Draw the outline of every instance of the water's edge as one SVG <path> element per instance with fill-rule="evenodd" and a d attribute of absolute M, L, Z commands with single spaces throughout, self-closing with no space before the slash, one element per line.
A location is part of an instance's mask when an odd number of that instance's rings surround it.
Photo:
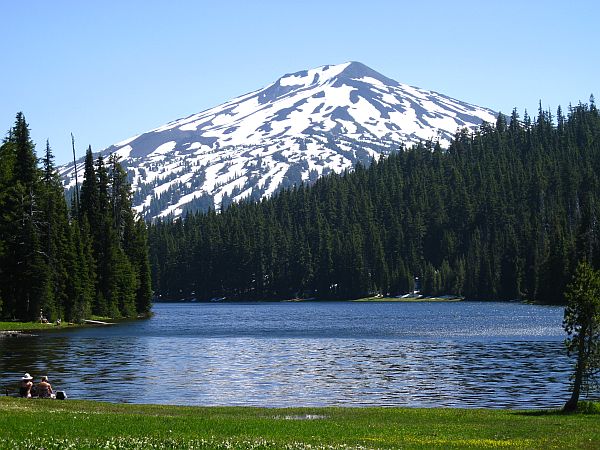
<path fill-rule="evenodd" d="M 246 405 L 272 407 L 305 406 L 369 406 L 539 408 L 561 407 L 568 394 L 568 376 L 572 366 L 563 349 L 562 308 L 518 303 L 451 302 L 447 303 L 272 302 L 247 304 L 157 303 L 152 318 L 103 328 L 79 329 L 39 336 L 0 339 L 2 387 L 27 371 L 37 376 L 48 374 L 55 388 L 65 389 L 71 398 L 121 402 L 221 406 Z"/>

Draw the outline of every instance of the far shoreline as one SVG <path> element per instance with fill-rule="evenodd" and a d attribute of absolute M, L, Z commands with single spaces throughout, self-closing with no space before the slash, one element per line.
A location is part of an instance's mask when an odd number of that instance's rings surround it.
<path fill-rule="evenodd" d="M 461 296 L 450 295 L 436 296 L 424 296 L 416 294 L 412 295 L 393 297 L 376 296 L 364 297 L 353 299 L 330 299 L 308 298 L 270 299 L 266 299 L 258 300 L 254 299 L 232 298 L 223 298 L 203 299 L 191 298 L 173 299 L 159 298 L 155 299 L 153 303 L 199 303 L 203 304 L 210 303 L 220 303 L 229 304 L 242 303 L 246 304 L 251 303 L 300 303 L 304 302 L 325 303 L 341 302 L 400 303 L 435 302 L 439 303 L 448 302 L 452 302 L 469 301 Z"/>
<path fill-rule="evenodd" d="M 410 296 L 406 297 L 402 297 L 370 297 L 351 300 L 349 301 L 354 302 L 398 302 L 405 303 L 428 302 L 456 302 L 465 301 L 465 298 L 460 296 Z"/>

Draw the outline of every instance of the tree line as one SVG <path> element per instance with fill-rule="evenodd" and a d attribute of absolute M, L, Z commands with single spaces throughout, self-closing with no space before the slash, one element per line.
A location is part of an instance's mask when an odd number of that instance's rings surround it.
<path fill-rule="evenodd" d="M 448 148 L 443 150 L 437 143 L 427 142 L 408 148 L 402 147 L 388 157 L 372 161 L 368 168 L 359 164 L 350 173 L 328 175 L 310 186 L 303 184 L 281 191 L 269 199 L 230 205 L 221 211 L 190 214 L 181 219 L 158 221 L 150 227 L 149 242 L 155 292 L 165 298 L 281 299 L 298 297 L 328 299 L 344 299 L 375 295 L 397 295 L 412 291 L 418 276 L 423 295 L 455 294 L 474 299 L 521 299 L 549 303 L 563 303 L 565 287 L 579 260 L 585 259 L 598 268 L 600 261 L 598 225 L 600 157 L 600 118 L 592 96 L 589 103 L 570 107 L 565 115 L 559 106 L 556 116 L 540 107 L 536 119 L 513 111 L 510 117 L 500 114 L 495 124 L 484 123 L 476 132 L 459 131 Z"/>
<path fill-rule="evenodd" d="M 149 313 L 152 297 L 147 242 L 147 230 L 144 222 L 136 219 L 131 207 L 131 193 L 126 174 L 115 157 L 111 157 L 106 166 L 101 156 L 94 163 L 91 148 L 87 151 L 84 176 L 80 197 L 74 196 L 71 206 L 67 205 L 50 146 L 47 142 L 40 166 L 24 115 L 18 112 L 14 125 L 0 146 L 0 317 L 25 321 L 37 320 L 42 316 L 50 320 L 80 321 L 93 315 L 107 316 L 115 318 L 136 316 Z"/>

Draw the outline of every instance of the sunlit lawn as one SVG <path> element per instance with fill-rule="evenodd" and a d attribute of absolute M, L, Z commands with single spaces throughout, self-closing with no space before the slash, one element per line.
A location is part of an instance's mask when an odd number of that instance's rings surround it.
<path fill-rule="evenodd" d="M 38 331 L 51 331 L 69 328 L 80 328 L 84 327 L 95 326 L 94 324 L 76 323 L 71 323 L 63 321 L 60 325 L 56 325 L 56 323 L 27 322 L 11 321 L 0 321 L 0 331 L 17 331 L 21 332 Z M 109 317 L 99 316 L 92 316 L 91 320 L 111 322 L 115 320 Z"/>
<path fill-rule="evenodd" d="M 267 448 L 271 449 L 364 448 L 600 448 L 600 415 L 591 413 L 570 415 L 550 412 L 468 409 L 344 408 L 314 408 L 280 409 L 242 407 L 191 407 L 119 404 L 85 401 L 29 400 L 4 397 L 0 399 L 0 447 L 32 449 L 95 448 Z"/>
<path fill-rule="evenodd" d="M 53 323 L 27 322 L 0 322 L 0 331 L 26 331 L 55 330 L 67 328 L 73 328 L 81 325 L 78 325 L 63 323 L 59 326 L 58 326 Z"/>

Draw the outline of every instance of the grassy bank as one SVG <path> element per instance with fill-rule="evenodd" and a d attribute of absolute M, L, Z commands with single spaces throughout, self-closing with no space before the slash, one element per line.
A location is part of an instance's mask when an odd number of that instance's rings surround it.
<path fill-rule="evenodd" d="M 191 407 L 114 404 L 84 401 L 29 400 L 1 397 L 0 402 L 0 448 L 117 448 L 130 449 L 145 448 L 266 448 L 270 449 L 365 448 L 600 448 L 600 422 L 598 414 L 565 415 L 554 412 L 528 412 L 497 410 L 369 408 L 322 408 L 276 409 L 241 407 Z"/>
<path fill-rule="evenodd" d="M 68 328 L 73 328 L 80 327 L 83 325 L 79 325 L 67 323 L 63 323 L 59 326 L 53 323 L 25 322 L 0 322 L 0 331 L 20 331 L 29 332 L 27 331 L 58 330 Z"/>
<path fill-rule="evenodd" d="M 51 322 L 47 323 L 33 322 L 1 321 L 0 321 L 0 332 L 11 331 L 27 332 L 36 331 L 45 331 L 67 329 L 101 325 L 98 323 L 77 323 L 63 322 L 59 325 Z M 105 322 L 116 322 L 112 318 L 100 316 L 93 316 L 89 319 L 96 321 Z"/>

